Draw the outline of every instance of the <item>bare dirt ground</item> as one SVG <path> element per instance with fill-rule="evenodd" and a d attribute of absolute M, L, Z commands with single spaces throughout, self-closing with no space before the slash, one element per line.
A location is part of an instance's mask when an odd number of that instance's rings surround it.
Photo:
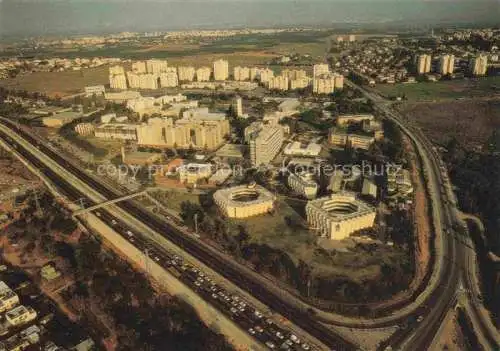
<path fill-rule="evenodd" d="M 440 351 L 444 350 L 451 351 L 460 351 L 465 349 L 463 338 L 460 328 L 457 321 L 457 317 L 455 311 L 453 310 L 448 313 L 445 320 L 445 324 L 443 328 L 437 337 L 437 341 L 436 344 L 431 346 L 430 351 Z"/>
<path fill-rule="evenodd" d="M 455 137 L 461 144 L 473 147 L 482 147 L 494 130 L 500 128 L 500 99 L 476 99 L 474 100 L 467 100 L 439 102 L 433 103 L 407 103 L 400 106 L 401 112 L 411 121 L 421 128 L 430 139 L 439 144 L 445 144 L 450 138 Z"/>

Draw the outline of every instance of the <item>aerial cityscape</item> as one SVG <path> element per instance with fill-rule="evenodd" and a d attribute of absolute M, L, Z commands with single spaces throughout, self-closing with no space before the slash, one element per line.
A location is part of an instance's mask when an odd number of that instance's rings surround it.
<path fill-rule="evenodd" d="M 0 1 L 0 351 L 115 350 L 349 350 L 378 351 L 403 350 L 500 350 L 500 5 L 494 1 L 467 2 L 389 1 L 226 0 L 214 1 L 22 1 Z"/>

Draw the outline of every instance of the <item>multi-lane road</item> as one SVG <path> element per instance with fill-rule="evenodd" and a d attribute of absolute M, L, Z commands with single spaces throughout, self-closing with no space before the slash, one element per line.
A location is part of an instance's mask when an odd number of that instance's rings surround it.
<path fill-rule="evenodd" d="M 482 303 L 477 297 L 480 293 L 477 275 L 477 264 L 472 242 L 468 236 L 466 227 L 461 218 L 455 195 L 444 165 L 431 143 L 420 130 L 407 125 L 403 121 L 400 115 L 390 107 L 390 103 L 378 95 L 347 80 L 347 85 L 359 91 L 367 98 L 371 100 L 378 111 L 398 125 L 405 134 L 412 140 L 423 163 L 428 165 L 426 171 L 429 194 L 433 201 L 434 223 L 436 231 L 442 230 L 442 273 L 439 277 L 439 287 L 434 291 L 430 300 L 425 304 L 431 310 L 426 317 L 426 323 L 419 325 L 410 332 L 405 332 L 396 333 L 391 340 L 393 346 L 397 345 L 409 349 L 424 349 L 428 347 L 431 339 L 443 321 L 447 311 L 456 305 L 458 295 L 464 291 L 466 297 L 465 310 L 472 323 L 474 330 L 482 344 L 477 346 L 485 350 L 494 350 L 500 348 L 500 339 L 498 331 L 494 326 Z"/>
<path fill-rule="evenodd" d="M 452 229 L 458 221 L 456 217 L 456 204 L 450 185 L 438 156 L 431 144 L 420 132 L 405 125 L 384 99 L 348 81 L 348 85 L 359 90 L 368 98 L 373 100 L 379 112 L 397 124 L 413 143 L 425 171 L 429 195 L 432 205 L 434 228 L 438 239 L 435 250 L 434 274 L 429 278 L 429 287 L 409 306 L 404 306 L 390 316 L 379 320 L 369 320 L 346 318 L 344 323 L 339 322 L 338 316 L 330 318 L 327 313 L 310 314 L 303 304 L 299 305 L 285 295 L 276 291 L 276 287 L 266 286 L 263 282 L 234 264 L 229 263 L 223 256 L 215 254 L 194 238 L 187 236 L 175 226 L 157 218 L 133 201 L 125 201 L 117 204 L 121 208 L 166 237 L 172 242 L 271 308 L 284 316 L 332 349 L 343 350 L 356 349 L 355 345 L 319 321 L 366 329 L 394 325 L 403 325 L 389 340 L 380 345 L 381 350 L 389 346 L 395 349 L 424 349 L 428 348 L 447 311 L 455 305 L 458 287 L 463 283 L 469 291 L 476 291 L 476 276 L 469 272 L 475 269 L 475 264 L 470 255 L 456 239 Z M 38 148 L 46 155 L 108 199 L 112 199 L 122 196 L 121 192 L 97 180 L 69 160 L 55 152 L 41 140 L 6 120 L 2 118 L 1 123 Z M 53 179 L 58 186 L 65 184 L 64 179 L 58 179 L 56 174 L 24 151 L 23 157 L 31 157 L 31 162 L 41 169 L 48 178 Z M 490 345 L 498 344 L 494 334 L 489 327 L 483 327 Z M 68 182 L 64 190 L 76 198 L 85 195 L 77 192 Z M 463 258 L 467 258 L 467 266 L 462 265 Z M 476 319 L 483 314 L 476 313 Z M 417 323 L 423 319 L 426 323 Z M 250 328 L 251 332 L 255 332 L 255 328 Z"/>
<path fill-rule="evenodd" d="M 193 237 L 187 235 L 171 224 L 160 220 L 148 211 L 142 208 L 132 201 L 124 201 L 117 204 L 121 209 L 131 214 L 149 227 L 153 229 L 194 257 L 198 259 L 230 281 L 247 291 L 253 296 L 272 309 L 285 317 L 299 327 L 326 345 L 332 350 L 355 350 L 357 346 L 317 321 L 306 311 L 300 309 L 283 299 L 272 290 L 256 281 L 250 276 L 243 274 L 232 265 L 228 265 L 222 257 L 216 255 Z M 77 166 L 60 155 L 39 139 L 7 120 L 0 121 L 25 140 L 33 145 L 44 154 L 108 199 L 113 199 L 123 195 L 98 181 Z M 4 133 L 0 131 L 0 137 L 13 146 L 26 159 L 36 167 L 41 170 L 43 174 L 75 199 L 85 198 L 89 205 L 95 203 L 83 193 L 74 189 L 74 185 L 59 175 L 39 160 L 15 140 Z M 99 212 L 106 212 L 105 208 Z"/>

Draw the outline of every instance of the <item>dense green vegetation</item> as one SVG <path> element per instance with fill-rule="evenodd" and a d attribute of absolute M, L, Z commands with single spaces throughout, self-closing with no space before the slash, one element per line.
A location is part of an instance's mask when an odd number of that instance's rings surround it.
<path fill-rule="evenodd" d="M 106 338 L 112 329 L 117 336 L 118 346 L 117 350 L 173 350 L 198 350 L 221 351 L 232 349 L 223 337 L 206 328 L 199 320 L 194 310 L 177 298 L 158 294 L 153 289 L 144 274 L 135 270 L 128 264 L 101 246 L 99 241 L 84 234 L 80 236 L 77 242 L 63 240 L 75 230 L 75 224 L 63 208 L 48 195 L 43 195 L 39 202 L 44 212 L 44 216 L 37 216 L 35 203 L 32 198 L 27 201 L 27 209 L 22 212 L 21 218 L 9 227 L 7 233 L 11 241 L 16 243 L 29 242 L 25 247 L 25 252 L 33 252 L 38 246 L 49 259 L 61 259 L 66 260 L 77 281 L 66 290 L 62 294 L 67 303 L 81 308 L 82 320 L 92 324 L 92 328 L 97 328 Z M 94 314 L 98 308 L 107 314 L 106 325 Z M 62 237 L 53 234 L 62 233 Z"/>

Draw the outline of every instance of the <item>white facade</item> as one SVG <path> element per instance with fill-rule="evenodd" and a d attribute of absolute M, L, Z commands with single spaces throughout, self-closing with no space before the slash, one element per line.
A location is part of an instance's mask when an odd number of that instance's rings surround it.
<path fill-rule="evenodd" d="M 238 97 L 235 98 L 232 105 L 233 107 L 234 112 L 237 118 L 238 117 L 242 117 L 243 115 L 242 98 L 238 96 Z"/>
<path fill-rule="evenodd" d="M 191 66 L 181 66 L 177 68 L 178 72 L 178 77 L 179 81 L 187 81 L 189 82 L 194 81 L 195 76 L 196 72 L 195 68 Z"/>
<path fill-rule="evenodd" d="M 330 74 L 329 64 L 315 64 L 313 67 L 313 78 L 323 75 L 327 75 Z"/>
<path fill-rule="evenodd" d="M 161 73 L 159 77 L 160 79 L 160 86 L 163 87 L 177 87 L 179 84 L 178 75 L 176 71 L 170 70 L 172 71 Z"/>
<path fill-rule="evenodd" d="M 201 67 L 196 70 L 196 80 L 199 82 L 208 82 L 210 79 L 211 73 L 211 69 L 208 67 Z"/>
<path fill-rule="evenodd" d="M 452 74 L 453 74 L 454 70 L 455 60 L 455 56 L 453 55 L 444 55 L 440 58 L 439 69 L 439 73 L 443 75 Z"/>
<path fill-rule="evenodd" d="M 214 80 L 217 81 L 224 81 L 228 79 L 229 77 L 229 65 L 228 61 L 220 59 L 220 60 L 215 61 L 213 64 Z"/>
<path fill-rule="evenodd" d="M 306 208 L 307 219 L 311 229 L 317 231 L 320 236 L 334 240 L 341 240 L 346 238 L 353 233 L 359 230 L 370 228 L 374 225 L 376 214 L 376 210 L 367 204 L 357 199 L 354 193 L 348 192 L 339 192 L 327 197 L 320 198 L 307 203 Z"/>
<path fill-rule="evenodd" d="M 276 90 L 287 91 L 289 88 L 289 82 L 288 77 L 282 75 L 270 78 L 267 84 L 268 84 L 268 89 L 272 90 Z"/>
<path fill-rule="evenodd" d="M 284 134 L 283 130 L 279 125 L 274 127 L 265 127 L 257 132 L 254 132 L 249 135 L 250 143 L 250 157 L 253 166 L 268 165 L 276 156 L 280 150 L 284 140 Z"/>
<path fill-rule="evenodd" d="M 90 123 L 78 123 L 75 127 L 75 132 L 83 136 L 89 136 L 94 134 L 94 130 L 95 130 L 94 126 Z"/>
<path fill-rule="evenodd" d="M 488 57 L 485 55 L 481 54 L 471 59 L 469 65 L 471 73 L 476 76 L 481 76 L 486 74 L 487 70 L 488 62 Z"/>
<path fill-rule="evenodd" d="M 37 313 L 32 307 L 28 307 L 21 305 L 10 310 L 4 315 L 8 323 L 12 326 L 17 326 L 28 323 L 33 320 L 37 317 Z"/>
<path fill-rule="evenodd" d="M 93 86 L 86 86 L 84 89 L 85 94 L 87 97 L 95 95 L 101 95 L 105 93 L 105 86 L 103 85 L 97 85 Z"/>
<path fill-rule="evenodd" d="M 343 89 L 343 76 L 339 75 L 331 74 L 326 75 L 316 76 L 313 80 L 313 93 L 318 94 L 331 94 L 337 90 Z"/>
<path fill-rule="evenodd" d="M 301 143 L 297 141 L 287 145 L 284 150 L 284 154 L 288 156 L 295 156 L 312 157 L 316 157 L 320 155 L 321 149 L 321 145 L 314 143 L 310 143 L 305 146 Z"/>
<path fill-rule="evenodd" d="M 166 60 L 162 60 L 152 59 L 146 61 L 146 69 L 148 73 L 158 74 L 164 72 L 166 72 L 168 68 L 168 65 Z"/>
<path fill-rule="evenodd" d="M 94 131 L 95 137 L 100 138 L 106 139 L 131 140 L 137 140 L 137 131 L 136 133 L 137 125 L 123 124 L 113 123 L 111 124 L 102 124 L 96 127 Z"/>
<path fill-rule="evenodd" d="M 179 177 L 180 182 L 190 184 L 194 184 L 203 179 L 208 179 L 212 174 L 212 168 L 210 164 L 203 164 L 189 163 L 189 164 L 178 167 L 177 170 Z"/>
<path fill-rule="evenodd" d="M 432 58 L 430 55 L 424 54 L 420 54 L 422 55 L 417 56 L 417 72 L 418 74 L 422 74 L 429 73 L 431 70 L 431 66 Z"/>
<path fill-rule="evenodd" d="M 239 81 L 246 81 L 250 79 L 250 70 L 248 67 L 244 67 L 236 66 L 235 68 L 234 66 L 233 74 L 234 80 Z"/>
<path fill-rule="evenodd" d="M 259 215 L 266 214 L 273 210 L 275 198 L 273 194 L 261 186 L 257 185 L 242 185 L 234 187 L 222 189 L 215 192 L 213 197 L 215 203 L 226 216 L 230 218 L 246 218 Z"/>
<path fill-rule="evenodd" d="M 308 199 L 313 199 L 316 197 L 318 190 L 318 185 L 314 179 L 314 174 L 310 173 L 298 174 L 293 173 L 288 177 L 287 182 L 290 188 L 297 193 L 301 194 Z"/>
<path fill-rule="evenodd" d="M 144 61 L 137 61 L 132 63 L 132 71 L 135 73 L 141 74 L 143 73 L 147 73 L 146 64 Z"/>
<path fill-rule="evenodd" d="M 126 90 L 127 88 L 127 80 L 125 74 L 118 74 L 116 75 L 110 75 L 109 77 L 110 87 L 111 89 Z"/>
<path fill-rule="evenodd" d="M 18 305 L 20 301 L 18 296 L 5 282 L 1 281 L 0 282 L 0 313 L 2 313 L 13 308 L 17 305 Z"/>

